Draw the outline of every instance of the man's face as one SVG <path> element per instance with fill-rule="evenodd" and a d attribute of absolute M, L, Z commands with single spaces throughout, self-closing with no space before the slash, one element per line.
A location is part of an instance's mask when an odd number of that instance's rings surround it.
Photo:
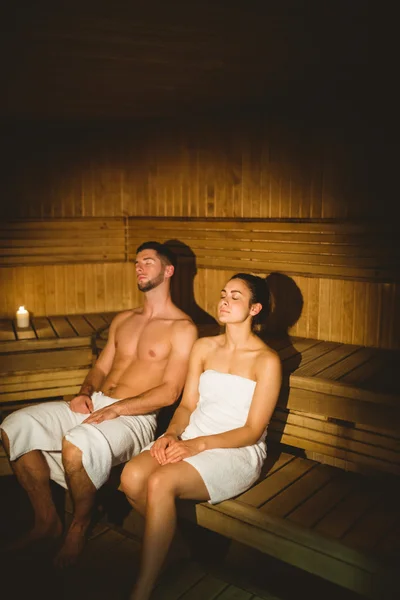
<path fill-rule="evenodd" d="M 162 263 L 156 251 L 152 249 L 147 249 L 138 253 L 135 261 L 136 267 L 136 272 L 138 289 L 143 292 L 147 292 L 159 286 L 164 280 L 165 267 Z"/>

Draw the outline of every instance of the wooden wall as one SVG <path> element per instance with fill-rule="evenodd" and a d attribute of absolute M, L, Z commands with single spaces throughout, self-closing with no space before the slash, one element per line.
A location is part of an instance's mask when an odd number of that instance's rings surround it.
<path fill-rule="evenodd" d="M 7 132 L 7 153 L 3 161 L 4 172 L 0 184 L 0 192 L 6 201 L 1 203 L 1 216 L 5 219 L 66 217 L 173 216 L 177 217 L 284 218 L 308 219 L 381 220 L 388 217 L 387 195 L 376 196 L 367 159 L 370 144 L 367 132 L 348 123 L 342 128 L 339 123 L 279 120 L 259 114 L 194 118 L 189 122 L 139 124 L 131 123 L 96 126 L 35 126 L 24 124 Z M 22 303 L 37 315 L 121 310 L 139 302 L 132 263 L 99 263 L 0 267 L 1 316 L 11 316 Z M 399 285 L 394 282 L 352 281 L 326 277 L 294 276 L 304 298 L 303 313 L 291 333 L 330 340 L 385 347 L 399 347 Z M 197 304 L 213 314 L 220 287 L 231 272 L 207 268 L 198 272 L 194 285 Z"/>
<path fill-rule="evenodd" d="M 133 123 L 78 127 L 56 125 L 26 126 L 18 130 L 9 129 L 3 146 L 7 149 L 2 164 L 4 171 L 0 184 L 0 192 L 7 201 L 1 203 L 0 214 L 7 217 L 132 216 L 167 216 L 271 218 L 359 218 L 387 216 L 386 195 L 382 193 L 377 199 L 371 191 L 371 168 L 369 152 L 373 142 L 368 132 L 348 124 L 307 121 L 276 122 L 272 116 L 258 115 L 247 117 L 233 115 L 229 117 L 195 118 L 189 122 L 162 122 L 149 125 Z"/>

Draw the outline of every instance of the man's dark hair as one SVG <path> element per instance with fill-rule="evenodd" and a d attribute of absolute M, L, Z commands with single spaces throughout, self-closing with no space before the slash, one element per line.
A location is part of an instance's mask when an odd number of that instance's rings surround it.
<path fill-rule="evenodd" d="M 155 250 L 161 261 L 162 265 L 171 265 L 176 267 L 176 258 L 174 254 L 168 246 L 162 243 L 154 241 L 149 241 L 141 244 L 136 250 L 136 254 L 142 251 L 150 249 Z"/>

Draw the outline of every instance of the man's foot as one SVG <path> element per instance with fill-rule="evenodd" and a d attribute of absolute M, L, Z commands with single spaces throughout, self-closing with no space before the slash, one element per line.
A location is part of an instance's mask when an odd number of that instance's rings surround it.
<path fill-rule="evenodd" d="M 62 524 L 58 516 L 51 521 L 39 523 L 35 524 L 32 529 L 22 536 L 6 544 L 2 549 L 5 552 L 10 553 L 14 553 L 25 550 L 32 546 L 41 545 L 44 547 L 50 547 L 56 543 L 61 536 L 62 532 Z"/>
<path fill-rule="evenodd" d="M 56 568 L 64 569 L 74 565 L 77 561 L 82 552 L 86 542 L 86 533 L 87 527 L 83 527 L 79 525 L 72 523 L 68 531 L 61 547 L 55 557 L 53 563 Z"/>

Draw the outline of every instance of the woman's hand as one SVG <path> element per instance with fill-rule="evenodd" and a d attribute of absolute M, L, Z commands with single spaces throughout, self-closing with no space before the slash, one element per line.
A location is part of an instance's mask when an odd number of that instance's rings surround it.
<path fill-rule="evenodd" d="M 205 444 L 200 437 L 188 440 L 180 440 L 175 443 L 167 448 L 165 452 L 166 459 L 163 464 L 169 464 L 178 462 L 190 456 L 193 456 L 205 450 Z"/>
<path fill-rule="evenodd" d="M 178 436 L 171 434 L 166 434 L 155 441 L 153 445 L 150 449 L 150 453 L 158 462 L 161 465 L 165 464 L 166 459 L 166 455 L 165 453 L 166 449 L 170 447 L 179 442 Z"/>

